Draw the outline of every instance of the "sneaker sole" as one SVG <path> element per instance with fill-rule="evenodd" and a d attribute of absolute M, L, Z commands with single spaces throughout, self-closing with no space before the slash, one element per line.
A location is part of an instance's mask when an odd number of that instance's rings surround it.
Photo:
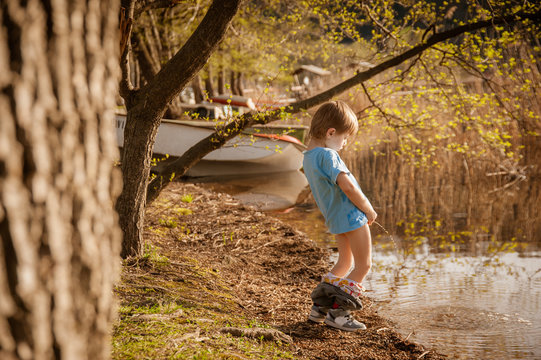
<path fill-rule="evenodd" d="M 308 320 L 309 320 L 316 323 L 323 323 L 325 321 L 325 317 L 317 317 L 310 315 L 309 314 Z"/>
<path fill-rule="evenodd" d="M 344 331 L 353 332 L 366 329 L 366 327 L 355 328 L 351 328 L 343 327 L 336 323 L 326 318 L 324 321 L 325 324 L 334 328 L 336 328 Z"/>

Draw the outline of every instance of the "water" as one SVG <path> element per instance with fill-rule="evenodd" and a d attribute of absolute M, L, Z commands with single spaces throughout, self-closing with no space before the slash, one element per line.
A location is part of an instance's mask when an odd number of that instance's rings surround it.
<path fill-rule="evenodd" d="M 501 240 L 505 232 L 498 233 L 498 237 L 482 232 L 465 241 L 459 239 L 452 244 L 417 235 L 408 240 L 397 235 L 392 236 L 394 241 L 382 230 L 373 226 L 372 231 L 374 238 L 373 267 L 364 284 L 368 291 L 367 295 L 376 300 L 380 314 L 395 321 L 397 330 L 410 339 L 457 359 L 541 359 L 541 249 L 538 241 Z M 323 246 L 335 248 L 334 238 L 327 231 L 320 213 L 309 200 L 303 197 L 306 182 L 299 172 L 249 177 L 232 177 L 218 180 L 210 178 L 196 180 L 214 189 L 227 192 L 245 203 L 267 211 L 305 232 L 311 238 Z M 471 221 L 457 215 L 452 225 L 456 229 Z M 452 209 L 451 214 L 461 214 L 460 210 Z M 393 234 L 399 230 L 393 226 Z"/>
<path fill-rule="evenodd" d="M 269 211 L 289 208 L 295 205 L 298 197 L 301 192 L 307 188 L 308 184 L 305 176 L 299 171 L 282 172 L 262 174 L 233 176 L 207 177 L 193 178 L 192 181 L 205 184 L 209 187 L 217 191 L 227 192 L 245 205 L 250 206 L 262 211 Z"/>
<path fill-rule="evenodd" d="M 541 266 L 541 250 L 524 253 L 508 253 L 490 257 L 461 254 L 432 254 L 429 249 L 421 249 L 412 257 L 404 260 L 394 251 L 382 248 L 376 243 L 374 254 L 374 268 L 365 282 L 369 296 L 380 301 L 380 313 L 396 322 L 401 333 L 420 343 L 436 348 L 452 357 L 462 359 L 541 359 L 541 353 L 541 273 L 537 272 Z"/>

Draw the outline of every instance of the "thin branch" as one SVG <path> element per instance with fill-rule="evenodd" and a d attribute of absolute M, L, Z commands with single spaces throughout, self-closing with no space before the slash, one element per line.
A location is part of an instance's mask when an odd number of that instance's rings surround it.
<path fill-rule="evenodd" d="M 195 20 L 198 14 L 200 9 L 200 5 L 197 1 L 195 7 L 193 11 L 193 15 L 191 17 L 185 24 L 185 29 L 188 30 L 191 25 Z"/>
<path fill-rule="evenodd" d="M 204 65 L 217 45 L 221 42 L 233 16 L 237 13 L 241 0 L 214 0 L 208 9 L 206 14 L 194 32 L 182 47 L 161 69 L 143 91 L 141 97 L 148 99 L 145 106 L 149 109 L 155 109 L 159 111 L 167 106 L 180 92 L 191 79 Z M 184 69 L 179 75 L 178 69 Z"/>
<path fill-rule="evenodd" d="M 130 41 L 133 25 L 133 15 L 135 4 L 135 0 L 124 0 L 122 3 L 120 21 L 121 42 L 120 45 L 121 55 L 120 59 L 121 77 L 119 84 L 119 93 L 125 100 L 129 99 L 133 91 L 133 86 L 130 79 L 129 55 L 131 51 L 131 46 Z"/>
<path fill-rule="evenodd" d="M 182 2 L 184 0 L 139 0 L 134 10 L 134 17 L 137 18 L 146 11 L 154 9 L 166 9 L 174 6 L 177 4 Z"/>
<path fill-rule="evenodd" d="M 135 38 L 136 41 L 135 46 L 135 55 L 139 62 L 144 77 L 147 83 L 151 81 L 158 71 L 159 69 L 159 61 L 153 57 L 145 41 L 145 37 L 138 31 Z"/>
<path fill-rule="evenodd" d="M 433 75 L 430 71 L 426 63 L 422 60 L 420 60 L 420 62 L 423 67 L 432 81 L 433 82 L 435 83 L 441 92 L 450 104 L 452 101 L 447 94 L 447 93 L 440 82 L 435 79 Z"/>
<path fill-rule="evenodd" d="M 154 37 L 155 43 L 157 47 L 158 53 L 161 54 L 162 52 L 162 40 L 159 34 L 159 32 L 156 24 L 156 20 L 155 16 L 153 12 L 149 10 L 149 17 L 151 25 L 152 33 Z"/>
<path fill-rule="evenodd" d="M 405 77 L 405 75 L 409 73 L 413 68 L 419 60 L 421 58 L 421 54 L 419 54 L 408 66 L 406 69 L 399 74 L 389 79 L 388 82 L 395 82 L 396 79 L 400 79 L 399 82 L 400 82 L 404 81 Z"/>
<path fill-rule="evenodd" d="M 370 94 L 364 84 L 365 83 L 361 83 L 362 88 L 368 100 L 372 105 L 374 107 L 378 110 L 385 119 L 388 125 L 394 129 L 398 134 L 399 132 L 399 126 L 393 123 L 393 122 L 390 117 L 396 117 L 390 114 L 389 114 L 378 105 L 372 98 Z"/>
<path fill-rule="evenodd" d="M 398 41 L 397 37 L 374 17 L 368 5 L 364 4 L 362 6 L 365 10 L 370 19 L 375 23 L 377 27 L 381 29 L 384 33 L 398 42 Z"/>
<path fill-rule="evenodd" d="M 487 77 L 478 69 L 457 54 L 449 52 L 445 50 L 434 47 L 434 49 L 441 52 L 445 55 L 451 55 L 451 57 L 460 67 L 470 75 L 480 79 L 492 90 L 492 94 L 495 98 L 498 103 L 510 117 L 514 120 L 519 124 L 521 123 L 521 119 L 518 118 L 513 112 L 507 108 L 506 104 L 497 93 L 494 85 L 502 88 L 504 92 L 509 94 L 509 92 L 506 88 L 501 86 L 495 82 L 491 79 Z"/>

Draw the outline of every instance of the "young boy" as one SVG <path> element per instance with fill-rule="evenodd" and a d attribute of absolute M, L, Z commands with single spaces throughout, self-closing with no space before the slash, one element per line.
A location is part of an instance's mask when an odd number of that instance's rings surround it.
<path fill-rule="evenodd" d="M 309 132 L 310 140 L 304 155 L 303 168 L 318 207 L 322 213 L 330 232 L 336 236 L 339 256 L 337 262 L 330 272 L 323 276 L 322 282 L 333 285 L 360 303 L 358 297 L 364 289 L 361 284 L 371 267 L 371 236 L 369 226 L 378 217 L 372 206 L 361 190 L 359 185 L 338 154 L 347 141 L 347 137 L 358 132 L 358 124 L 356 116 L 349 106 L 341 101 L 332 101 L 322 105 L 313 116 Z M 366 329 L 365 325 L 354 319 L 348 310 L 336 303 L 329 307 L 314 303 L 308 320 L 320 323 L 324 321 L 327 325 L 347 331 L 355 331 L 361 329 Z M 349 272 L 354 263 L 354 269 Z"/>

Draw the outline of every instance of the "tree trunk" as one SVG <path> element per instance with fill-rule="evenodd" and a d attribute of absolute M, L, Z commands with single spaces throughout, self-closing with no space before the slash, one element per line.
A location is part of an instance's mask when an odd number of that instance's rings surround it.
<path fill-rule="evenodd" d="M 224 70 L 222 65 L 221 64 L 218 70 L 218 89 L 217 87 L 218 95 L 220 95 L 225 94 L 225 77 Z"/>
<path fill-rule="evenodd" d="M 236 77 L 236 81 L 235 85 L 236 93 L 237 95 L 244 96 L 243 81 L 243 73 L 241 72 L 237 72 Z"/>
<path fill-rule="evenodd" d="M 191 85 L 194 93 L 194 97 L 196 104 L 200 103 L 205 99 L 204 94 L 202 88 L 201 79 L 199 75 L 198 74 L 193 77 Z"/>
<path fill-rule="evenodd" d="M 129 73 L 124 53 L 121 61 L 122 73 L 121 94 L 125 100 L 128 112 L 125 131 L 122 161 L 123 189 L 116 206 L 120 216 L 120 224 L 124 234 L 124 240 L 122 248 L 122 257 L 135 256 L 142 254 L 143 244 L 142 232 L 148 182 L 150 170 L 151 152 L 161 119 L 168 105 L 202 68 L 223 37 L 233 17 L 238 10 L 241 0 L 214 0 L 202 21 L 192 35 L 183 46 L 162 68 L 146 86 L 138 90 L 134 90 L 129 87 Z"/>
<path fill-rule="evenodd" d="M 205 89 L 209 97 L 213 97 L 216 95 L 215 92 L 212 79 L 212 72 L 210 64 L 207 64 L 206 69 L 205 85 Z"/>
<path fill-rule="evenodd" d="M 121 254 L 123 258 L 143 253 L 143 240 L 142 236 L 144 221 L 144 209 L 146 202 L 147 181 L 140 181 L 149 178 L 150 172 L 151 152 L 157 132 L 162 114 L 153 114 L 140 107 L 128 111 L 124 136 L 130 139 L 129 147 L 124 142 L 124 149 L 128 148 L 132 151 L 123 151 L 122 161 L 123 185 L 123 191 L 117 202 L 116 209 L 120 216 L 120 225 L 124 233 L 124 239 Z M 149 121 L 137 121 L 137 119 L 145 119 Z"/>
<path fill-rule="evenodd" d="M 112 204 L 120 189 L 120 174 L 113 164 L 118 155 L 113 128 L 115 97 L 117 93 L 119 43 L 118 20 L 119 8 L 117 0 L 72 0 L 68 1 L 2 0 L 0 9 L 0 359 L 110 359 L 110 325 L 114 315 L 113 286 L 118 273 L 121 234 Z"/>
<path fill-rule="evenodd" d="M 231 94 L 235 95 L 239 95 L 237 92 L 237 84 L 236 82 L 237 80 L 235 71 L 231 70 L 230 73 L 230 88 Z"/>

